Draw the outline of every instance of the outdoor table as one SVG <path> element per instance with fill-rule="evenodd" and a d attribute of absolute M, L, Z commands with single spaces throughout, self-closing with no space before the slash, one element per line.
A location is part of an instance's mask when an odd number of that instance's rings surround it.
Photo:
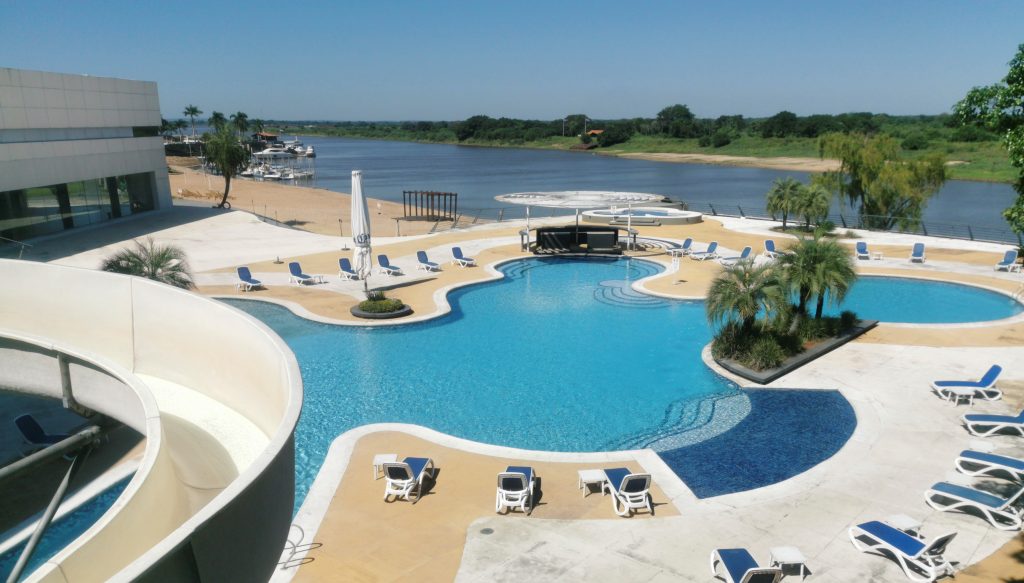
<path fill-rule="evenodd" d="M 388 463 L 397 462 L 397 454 L 376 454 L 373 459 L 373 479 L 376 480 L 383 476 L 383 464 Z"/>
<path fill-rule="evenodd" d="M 582 470 L 578 470 L 578 488 L 583 490 L 583 497 L 585 498 L 589 493 L 589 485 L 593 484 L 597 484 L 601 486 L 602 496 L 604 493 L 604 484 L 606 480 L 606 476 L 604 470 L 594 469 L 586 469 Z"/>

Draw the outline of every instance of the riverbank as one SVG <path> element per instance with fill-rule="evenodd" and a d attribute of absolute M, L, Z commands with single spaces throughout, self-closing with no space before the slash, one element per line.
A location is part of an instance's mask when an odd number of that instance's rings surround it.
<path fill-rule="evenodd" d="M 818 173 L 839 170 L 841 163 L 837 160 L 812 158 L 788 157 L 752 157 L 704 154 L 664 153 L 636 153 L 596 152 L 600 154 L 623 158 L 662 162 L 704 164 L 784 170 Z"/>

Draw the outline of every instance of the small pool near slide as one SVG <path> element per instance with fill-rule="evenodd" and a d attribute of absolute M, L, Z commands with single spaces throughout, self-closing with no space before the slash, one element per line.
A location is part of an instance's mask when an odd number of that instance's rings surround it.
<path fill-rule="evenodd" d="M 842 310 L 852 310 L 862 318 L 894 323 L 947 324 L 989 321 L 1012 317 L 1024 311 L 1024 305 L 1007 295 L 973 286 L 939 281 L 895 277 L 861 276 L 840 307 L 825 310 L 835 315 Z"/>
<path fill-rule="evenodd" d="M 298 358 L 305 385 L 305 402 L 296 434 L 296 506 L 302 501 L 322 463 L 331 442 L 342 432 L 368 423 L 397 422 L 417 424 L 463 438 L 491 444 L 547 451 L 605 451 L 649 447 L 660 453 L 700 496 L 759 487 L 803 471 L 833 455 L 851 435 L 856 423 L 851 406 L 835 391 L 744 391 L 706 368 L 699 355 L 711 337 L 702 302 L 665 300 L 633 291 L 630 283 L 661 271 L 659 264 L 633 259 L 596 260 L 537 258 L 503 264 L 504 279 L 455 290 L 449 297 L 453 312 L 433 321 L 386 328 L 335 326 L 302 320 L 278 305 L 242 300 L 226 300 L 266 322 L 287 342 Z M 733 435 L 756 435 L 756 439 L 738 444 L 767 460 L 772 451 L 776 472 L 752 472 L 722 461 L 722 448 L 732 447 Z M 829 418 L 829 423 L 810 423 L 800 415 L 771 413 L 775 411 L 814 411 Z M 775 419 L 767 426 L 751 426 L 752 419 Z"/>
<path fill-rule="evenodd" d="M 92 526 L 114 503 L 128 485 L 132 475 L 117 482 L 94 498 L 86 502 L 49 526 L 32 555 L 25 570 L 19 580 L 23 580 L 36 569 Z M 16 564 L 26 542 L 22 542 L 0 555 L 0 579 L 6 581 Z"/>

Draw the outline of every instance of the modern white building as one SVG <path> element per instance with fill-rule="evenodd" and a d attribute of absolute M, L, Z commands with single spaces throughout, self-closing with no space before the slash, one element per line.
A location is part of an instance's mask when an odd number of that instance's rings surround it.
<path fill-rule="evenodd" d="M 163 146 L 159 133 L 161 118 L 156 83 L 5 68 L 0 68 L 0 237 L 21 240 L 103 222 L 141 212 L 170 208 L 171 198 Z"/>

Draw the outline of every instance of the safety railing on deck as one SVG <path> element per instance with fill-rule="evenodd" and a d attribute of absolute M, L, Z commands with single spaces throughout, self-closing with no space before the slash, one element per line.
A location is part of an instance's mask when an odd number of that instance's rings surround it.
<path fill-rule="evenodd" d="M 21 259 L 26 249 L 33 246 L 30 244 L 0 236 L 0 246 L 5 246 L 9 244 L 16 246 L 18 249 L 17 255 L 17 259 Z"/>

